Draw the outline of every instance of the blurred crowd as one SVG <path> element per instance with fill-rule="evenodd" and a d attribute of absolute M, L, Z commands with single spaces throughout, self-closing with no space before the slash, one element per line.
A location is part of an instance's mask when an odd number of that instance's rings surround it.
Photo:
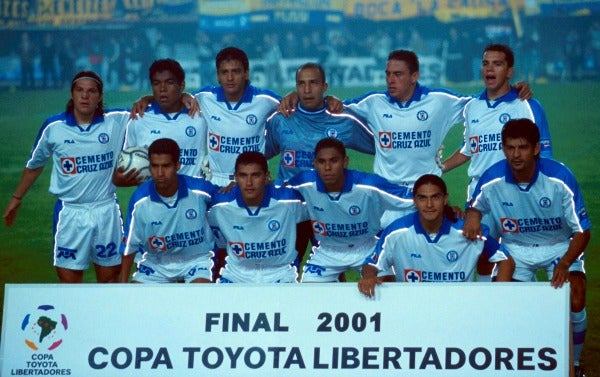
<path fill-rule="evenodd" d="M 389 52 L 395 49 L 409 49 L 421 56 L 438 57 L 443 63 L 446 82 L 453 83 L 479 82 L 480 53 L 488 42 L 509 44 L 515 50 L 517 79 L 533 82 L 544 80 L 579 81 L 600 79 L 600 22 L 597 17 L 572 17 L 559 20 L 546 18 L 527 21 L 520 37 L 510 22 L 469 21 L 447 24 L 428 19 L 396 22 L 346 22 L 344 26 L 318 27 L 308 25 L 264 28 L 233 32 L 213 32 L 198 30 L 197 25 L 156 26 L 118 30 L 3 30 L 0 57 L 5 68 L 0 71 L 0 85 L 5 86 L 11 82 L 22 90 L 64 87 L 76 71 L 89 68 L 98 72 L 112 89 L 127 87 L 136 88 L 145 83 L 147 67 L 156 59 L 170 57 L 183 61 L 193 61 L 197 63 L 199 79 L 202 86 L 214 83 L 214 55 L 224 46 L 235 45 L 245 50 L 251 60 L 261 59 L 266 67 L 268 87 L 277 88 L 281 81 L 277 67 L 281 59 L 304 58 L 317 61 L 326 67 L 334 65 L 342 57 L 372 57 L 383 66 Z"/>

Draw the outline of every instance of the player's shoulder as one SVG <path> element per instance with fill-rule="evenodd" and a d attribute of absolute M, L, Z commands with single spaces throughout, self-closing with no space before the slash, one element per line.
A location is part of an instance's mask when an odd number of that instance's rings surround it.
<path fill-rule="evenodd" d="M 495 180 L 506 177 L 508 170 L 509 172 L 509 167 L 507 161 L 503 159 L 491 165 L 488 169 L 486 169 L 480 178 L 480 182 L 487 182 Z"/>
<path fill-rule="evenodd" d="M 151 194 L 154 183 L 155 182 L 151 179 L 141 184 L 136 188 L 131 196 L 130 201 L 132 203 L 137 203 L 147 198 L 152 195 Z"/>
<path fill-rule="evenodd" d="M 273 199 L 280 201 L 301 201 L 302 197 L 299 192 L 295 190 L 290 187 L 284 186 L 276 186 L 272 184 L 267 184 L 265 189 Z"/>
<path fill-rule="evenodd" d="M 213 184 L 205 179 L 204 178 L 196 177 L 180 174 L 179 179 L 183 181 L 189 190 L 199 190 L 211 196 L 218 192 L 218 187 Z"/>
<path fill-rule="evenodd" d="M 291 178 L 286 182 L 286 187 L 298 187 L 305 184 L 310 183 L 314 183 L 316 180 L 318 175 L 316 170 L 311 169 L 300 172 Z"/>
<path fill-rule="evenodd" d="M 413 212 L 398 218 L 391 222 L 384 230 L 381 235 L 381 238 L 385 238 L 391 235 L 398 235 L 403 233 L 411 228 L 413 228 L 415 224 L 415 221 L 418 221 L 418 212 Z"/>
<path fill-rule="evenodd" d="M 281 96 L 280 96 L 272 90 L 268 89 L 259 88 L 252 85 L 247 86 L 247 92 L 251 93 L 252 97 L 265 100 L 273 101 L 279 103 L 281 100 Z"/>
<path fill-rule="evenodd" d="M 568 183 L 572 182 L 576 180 L 574 175 L 572 171 L 564 163 L 557 161 L 553 159 L 545 158 L 539 158 L 536 163 L 538 164 L 540 172 L 547 176 L 552 178 L 559 179 Z"/>

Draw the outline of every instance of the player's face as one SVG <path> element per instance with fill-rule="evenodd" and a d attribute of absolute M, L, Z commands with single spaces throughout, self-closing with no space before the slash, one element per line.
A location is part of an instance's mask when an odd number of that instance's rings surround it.
<path fill-rule="evenodd" d="M 392 59 L 394 60 L 388 60 L 385 71 L 387 88 L 391 96 L 395 98 L 399 101 L 408 101 L 412 97 L 416 83 L 419 77 L 419 72 L 414 72 L 411 74 L 407 64 L 404 61 Z"/>
<path fill-rule="evenodd" d="M 263 199 L 265 190 L 265 186 L 269 180 L 269 172 L 265 172 L 259 164 L 253 163 L 248 164 L 241 164 L 239 165 L 235 174 L 236 182 L 240 189 L 243 199 L 247 206 L 259 206 Z"/>
<path fill-rule="evenodd" d="M 151 81 L 152 90 L 154 98 L 158 103 L 163 112 L 169 113 L 181 111 L 183 107 L 181 100 L 181 96 L 185 87 L 185 82 L 178 82 L 178 81 L 173 73 L 169 71 L 155 72 Z"/>
<path fill-rule="evenodd" d="M 430 224 L 439 224 L 440 226 L 443 220 L 444 208 L 448 201 L 448 195 L 443 192 L 441 188 L 434 184 L 428 183 L 419 187 L 413 195 L 413 200 L 418 211 L 423 225 Z"/>
<path fill-rule="evenodd" d="M 324 94 L 328 88 L 328 84 L 323 81 L 318 69 L 314 68 L 306 68 L 298 72 L 296 79 L 296 87 L 300 102 L 303 108 L 310 111 L 316 110 L 322 108 L 324 105 Z"/>
<path fill-rule="evenodd" d="M 180 167 L 180 161 L 173 161 L 172 157 L 168 154 L 152 154 L 150 157 L 150 171 L 157 191 L 160 195 L 167 196 L 171 196 L 175 194 L 178 188 L 178 182 L 177 173 Z"/>
<path fill-rule="evenodd" d="M 227 60 L 221 62 L 217 71 L 217 76 L 219 84 L 223 87 L 226 99 L 229 101 L 239 101 L 243 95 L 249 75 L 249 71 L 245 70 L 241 62 L 237 60 Z"/>
<path fill-rule="evenodd" d="M 523 138 L 507 138 L 502 147 L 506 158 L 516 179 L 521 182 L 529 182 L 535 171 L 536 156 L 539 155 L 540 149 L 540 144 L 533 145 Z"/>
<path fill-rule="evenodd" d="M 314 166 L 325 185 L 326 190 L 329 192 L 340 192 L 344 186 L 345 178 L 345 170 L 348 166 L 349 160 L 347 156 L 344 157 L 339 151 L 334 148 L 322 148 L 317 154 L 313 162 Z"/>
<path fill-rule="evenodd" d="M 97 83 L 89 79 L 81 79 L 76 82 L 74 87 L 71 92 L 71 97 L 73 101 L 75 115 L 77 120 L 84 119 L 90 122 L 99 104 L 102 100 L 102 94 L 101 94 Z"/>
<path fill-rule="evenodd" d="M 486 51 L 483 56 L 481 70 L 481 74 L 488 93 L 488 98 L 491 94 L 494 99 L 505 94 L 510 90 L 510 84 L 509 82 L 514 72 L 514 67 L 509 68 L 506 58 L 505 53 L 497 51 Z"/>

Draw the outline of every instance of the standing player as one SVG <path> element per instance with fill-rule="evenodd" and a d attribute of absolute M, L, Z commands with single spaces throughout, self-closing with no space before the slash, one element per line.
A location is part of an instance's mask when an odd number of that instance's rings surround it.
<path fill-rule="evenodd" d="M 94 264 L 97 281 L 103 283 L 118 282 L 121 260 L 118 248 L 122 237 L 122 221 L 115 193 L 116 189 L 111 180 L 116 160 L 122 145 L 129 114 L 123 111 L 103 111 L 103 82 L 95 72 L 81 71 L 74 76 L 71 83 L 71 98 L 67 104 L 65 112 L 48 118 L 40 130 L 20 181 L 4 213 L 5 224 L 9 226 L 13 224 L 24 195 L 40 175 L 48 159 L 52 158 L 52 173 L 49 191 L 58 197 L 54 213 L 54 241 L 53 245 L 54 261 L 59 281 L 63 283 L 79 283 L 83 281 L 84 270 L 89 267 L 90 261 Z"/>
<path fill-rule="evenodd" d="M 389 54 L 385 71 L 387 88 L 386 92 L 372 92 L 353 100 L 346 101 L 345 105 L 350 111 L 367 120 L 376 140 L 375 147 L 374 172 L 392 182 L 411 189 L 417 178 L 424 174 L 432 174 L 441 175 L 441 170 L 436 163 L 437 152 L 449 130 L 452 126 L 464 120 L 462 112 L 464 107 L 472 98 L 455 95 L 446 90 L 433 90 L 419 84 L 419 62 L 415 52 L 404 50 L 396 50 Z M 386 225 L 402 213 L 388 213 L 384 215 L 383 225 Z M 282 103 L 281 108 L 286 109 L 288 101 Z"/>
<path fill-rule="evenodd" d="M 130 199 L 126 230 L 126 240 L 121 273 L 121 281 L 127 283 L 136 252 L 142 254 L 137 271 L 133 276 L 133 281 L 140 283 L 163 283 L 183 281 L 187 283 L 208 283 L 212 281 L 212 273 L 214 250 L 214 239 L 206 217 L 207 209 L 211 196 L 216 193 L 218 188 L 203 179 L 177 174 L 181 166 L 180 157 L 180 148 L 174 140 L 166 138 L 154 140 L 148 150 L 152 179 L 138 187 Z"/>
<path fill-rule="evenodd" d="M 296 111 L 292 115 L 287 117 L 279 113 L 270 118 L 267 123 L 266 157 L 270 158 L 277 155 L 281 156 L 278 171 L 278 179 L 284 181 L 299 173 L 312 168 L 314 157 L 314 146 L 322 139 L 326 137 L 332 137 L 340 140 L 348 147 L 364 153 L 375 154 L 373 135 L 364 121 L 346 112 L 335 114 L 328 111 L 324 95 L 328 88 L 323 68 L 317 63 L 307 63 L 296 69 L 296 89 L 299 99 Z"/>
<path fill-rule="evenodd" d="M 466 240 L 461 231 L 463 221 L 457 219 L 453 210 L 448 204 L 448 195 L 446 185 L 442 179 L 436 175 L 428 174 L 419 178 L 414 185 L 414 203 L 417 208 L 417 212 L 396 220 L 382 233 L 375 252 L 366 260 L 362 271 L 364 276 L 358 283 L 359 291 L 371 298 L 374 294 L 375 286 L 384 281 L 393 281 L 395 277 L 387 275 L 378 278 L 378 272 L 387 270 L 393 266 L 396 281 L 412 283 L 429 282 L 457 282 L 474 281 L 476 263 L 482 253 L 491 262 L 498 262 L 499 268 L 497 281 L 510 281 L 514 268 L 514 262 L 503 247 L 498 244 L 493 238 L 481 237 L 472 241 Z"/>
<path fill-rule="evenodd" d="M 144 117 L 138 117 L 130 122 L 127 128 L 124 148 L 138 146 L 147 147 L 155 140 L 161 138 L 170 138 L 176 141 L 181 149 L 180 161 L 182 165 L 180 173 L 191 176 L 203 176 L 202 164 L 206 154 L 206 126 L 203 118 L 191 116 L 181 100 L 185 86 L 185 72 L 179 63 L 172 59 L 161 59 L 153 62 L 149 69 L 149 78 L 152 88 L 154 101 L 146 111 Z M 114 174 L 114 181 L 117 186 L 130 186 L 140 184 L 136 172 L 131 172 L 125 175 L 122 169 L 117 169 Z"/>
<path fill-rule="evenodd" d="M 532 120 L 540 129 L 540 155 L 545 158 L 553 158 L 549 129 L 545 113 L 540 103 L 536 99 L 522 100 L 518 99 L 518 91 L 510 86 L 510 79 L 514 73 L 514 53 L 507 45 L 492 44 L 487 46 L 483 54 L 481 73 L 486 89 L 465 107 L 465 126 L 463 146 L 442 163 L 441 170 L 445 173 L 471 160 L 468 171 L 469 180 L 468 197 L 471 195 L 482 173 L 493 164 L 505 158 L 502 152 L 501 133 L 503 125 L 511 119 L 527 118 Z"/>
<path fill-rule="evenodd" d="M 541 156 L 547 158 L 553 158 L 549 129 L 545 113 L 540 103 L 536 99 L 520 100 L 516 89 L 511 88 L 510 79 L 514 73 L 514 53 L 507 45 L 491 44 L 484 49 L 481 70 L 481 75 L 486 88 L 478 97 L 468 103 L 465 108 L 464 136 L 463 145 L 440 166 L 445 173 L 471 160 L 468 170 L 469 182 L 467 193 L 467 200 L 476 186 L 481 175 L 488 168 L 505 157 L 502 152 L 501 139 L 502 126 L 511 119 L 525 118 L 530 119 L 539 126 L 541 137 Z M 490 281 L 492 271 L 481 266 L 478 270 L 479 276 L 478 281 Z M 497 230 L 493 228 L 486 218 L 482 221 L 491 228 L 492 234 L 497 235 Z"/>
<path fill-rule="evenodd" d="M 314 151 L 314 166 L 316 170 L 310 170 L 303 172 L 289 180 L 289 185 L 300 192 L 305 200 L 315 238 L 318 242 L 318 246 L 313 248 L 311 255 L 303 270 L 302 282 L 330 282 L 337 281 L 340 274 L 352 269 L 360 271 L 365 259 L 373 253 L 377 240 L 377 234 L 381 231 L 380 220 L 385 209 L 397 209 L 404 210 L 413 207 L 411 199 L 405 199 L 408 194 L 406 188 L 392 184 L 377 175 L 347 169 L 349 161 L 343 142 L 333 138 L 325 138 L 318 142 Z"/>
<path fill-rule="evenodd" d="M 217 78 L 220 85 L 216 87 L 207 87 L 198 91 L 194 95 L 200 107 L 207 126 L 208 169 L 210 169 L 211 182 L 219 186 L 227 186 L 234 182 L 234 169 L 236 157 L 244 151 L 252 151 L 265 152 L 265 127 L 267 119 L 275 112 L 280 101 L 280 97 L 273 92 L 257 88 L 251 85 L 249 78 L 250 74 L 248 57 L 244 51 L 235 47 L 228 47 L 221 50 L 216 57 Z M 142 116 L 147 106 L 155 97 L 145 97 L 135 103 L 133 109 Z"/>
<path fill-rule="evenodd" d="M 221 270 L 220 283 L 291 283 L 297 281 L 297 268 L 295 264 L 297 253 L 295 249 L 296 235 L 296 224 L 309 218 L 300 197 L 297 192 L 289 188 L 278 188 L 266 182 L 270 180 L 266 158 L 259 152 L 244 152 L 238 156 L 235 166 L 235 177 L 237 185 L 229 192 L 217 194 L 213 199 L 213 204 L 209 213 L 209 221 L 218 236 L 220 245 L 226 245 L 227 255 L 225 265 Z"/>
<path fill-rule="evenodd" d="M 570 282 L 571 308 L 571 321 L 573 334 L 574 364 L 578 376 L 583 375 L 579 362 L 587 327 L 585 304 L 586 281 L 583 257 L 584 250 L 589 241 L 591 225 L 577 181 L 570 170 L 562 164 L 553 160 L 538 157 L 541 149 L 539 127 L 529 119 L 512 119 L 505 124 L 502 131 L 502 147 L 506 158 L 493 165 L 483 173 L 473 193 L 464 228 L 465 236 L 472 239 L 480 233 L 481 214 L 488 215 L 496 228 L 500 230 L 503 244 L 514 258 L 516 265 L 513 280 L 530 282 L 539 268 L 545 270 L 552 286 L 559 289 L 566 282 Z"/>

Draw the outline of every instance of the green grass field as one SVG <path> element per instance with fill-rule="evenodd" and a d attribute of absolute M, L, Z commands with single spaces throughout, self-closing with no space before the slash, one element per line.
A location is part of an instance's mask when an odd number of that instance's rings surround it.
<path fill-rule="evenodd" d="M 600 86 L 596 83 L 554 83 L 532 86 L 536 97 L 544 105 L 551 128 L 555 157 L 569 166 L 578 178 L 593 224 L 600 224 L 600 176 L 596 162 L 600 160 L 600 113 L 592 110 L 600 96 Z M 0 300 L 4 300 L 4 283 L 57 283 L 57 278 L 52 263 L 51 247 L 52 233 L 51 215 L 55 199 L 48 193 L 49 169 L 47 169 L 25 197 L 14 227 L 0 226 L 0 236 L 3 242 L 0 248 Z M 24 163 L 40 125 L 47 116 L 62 111 L 68 98 L 68 90 L 61 91 L 0 93 L 0 133 L 3 139 L 0 149 L 0 170 L 2 178 L 0 189 L 0 200 L 2 212 L 19 180 Z M 600 239 L 593 234 L 586 255 L 588 282 L 587 306 L 589 323 L 583 361 L 588 371 L 588 377 L 600 376 L 600 360 L 593 356 L 600 354 L 600 261 L 598 255 L 600 248 Z M 466 168 L 460 168 L 444 176 L 449 187 L 452 204 L 463 205 L 466 193 Z M 129 107 L 141 94 L 137 92 L 115 92 L 105 94 L 105 107 Z M 445 155 L 451 154 L 461 143 L 462 127 L 455 127 L 445 141 Z M 351 168 L 370 171 L 373 158 L 351 152 Z M 334 91 L 330 93 L 341 98 L 353 97 L 372 89 L 357 88 Z M 125 207 L 132 189 L 121 189 L 119 193 L 121 204 Z M 457 91 L 463 93 L 475 93 L 481 91 L 479 87 L 455 87 Z M 93 274 L 86 274 L 86 282 L 94 282 Z M 271 161 L 271 171 L 276 172 L 275 161 Z"/>

